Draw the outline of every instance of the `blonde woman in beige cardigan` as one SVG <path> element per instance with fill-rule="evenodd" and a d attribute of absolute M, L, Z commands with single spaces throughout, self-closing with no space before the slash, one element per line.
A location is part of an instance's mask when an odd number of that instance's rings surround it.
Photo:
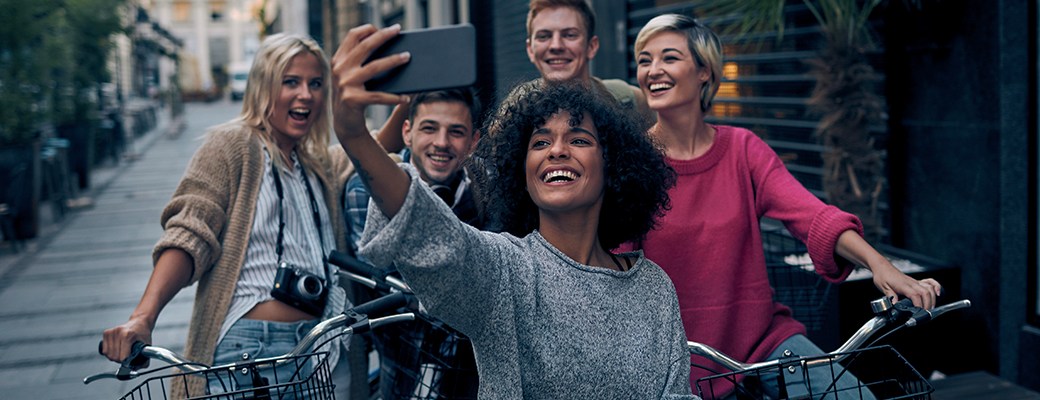
<path fill-rule="evenodd" d="M 181 288 L 199 282 L 184 354 L 193 361 L 212 364 L 285 354 L 319 319 L 343 312 L 345 296 L 324 258 L 329 251 L 346 245 L 338 198 L 347 170 L 341 150 L 330 153 L 330 72 L 327 57 L 311 38 L 296 35 L 276 34 L 265 39 L 252 66 L 240 116 L 209 131 L 205 142 L 195 155 L 161 218 L 164 232 L 153 251 L 154 269 L 141 299 L 127 322 L 103 332 L 104 355 L 115 362 L 126 358 L 134 341 L 149 343 L 159 313 Z M 278 269 L 284 262 L 325 280 L 325 303 L 305 307 L 275 298 L 271 290 Z M 203 382 L 194 382 L 191 395 L 203 394 Z"/>

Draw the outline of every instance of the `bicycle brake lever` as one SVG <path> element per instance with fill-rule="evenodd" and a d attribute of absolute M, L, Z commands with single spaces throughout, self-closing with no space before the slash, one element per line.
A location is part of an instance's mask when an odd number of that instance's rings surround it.
<path fill-rule="evenodd" d="M 135 341 L 131 348 L 131 352 L 120 364 L 115 377 L 120 380 L 127 380 L 131 379 L 131 372 L 148 366 L 150 359 L 146 356 L 142 354 L 143 350 L 147 345 L 141 341 Z M 104 356 L 103 345 L 103 341 L 99 341 L 98 348 L 98 353 Z"/>
<path fill-rule="evenodd" d="M 892 313 L 893 317 L 897 317 L 900 315 L 912 315 L 916 313 L 920 308 L 913 305 L 912 300 L 908 298 L 904 298 L 893 304 Z"/>
<path fill-rule="evenodd" d="M 130 354 L 121 363 L 116 373 L 116 378 L 123 381 L 132 379 L 133 377 L 132 373 L 137 370 L 148 366 L 149 362 L 148 357 L 141 354 L 146 344 L 140 341 L 136 341 L 132 346 Z"/>
<path fill-rule="evenodd" d="M 111 372 L 106 372 L 104 373 L 99 373 L 87 376 L 83 379 L 83 383 L 86 385 L 98 380 L 107 379 L 118 379 L 116 374 Z"/>

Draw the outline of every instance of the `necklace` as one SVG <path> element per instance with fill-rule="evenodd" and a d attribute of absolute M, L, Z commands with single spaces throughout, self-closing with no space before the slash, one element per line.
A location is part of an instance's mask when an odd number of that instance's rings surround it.
<path fill-rule="evenodd" d="M 621 264 L 613 253 L 609 252 L 608 253 L 608 254 L 616 266 L 618 270 L 618 271 L 623 272 L 627 271 L 626 270 Z"/>

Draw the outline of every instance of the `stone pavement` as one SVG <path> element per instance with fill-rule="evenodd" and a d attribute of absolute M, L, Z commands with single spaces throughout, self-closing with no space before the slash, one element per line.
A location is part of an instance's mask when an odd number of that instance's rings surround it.
<path fill-rule="evenodd" d="M 214 103 L 190 103 L 186 105 L 183 134 L 169 134 L 170 123 L 166 109 L 154 130 L 136 139 L 131 148 L 135 155 L 130 161 L 92 171 L 93 187 L 85 194 L 93 200 L 91 206 L 71 212 L 59 221 L 42 221 L 41 234 L 16 253 L 9 248 L 0 250 L 0 399 L 115 399 L 140 382 L 98 381 L 86 386 L 82 378 L 93 373 L 114 371 L 117 365 L 97 354 L 97 346 L 104 329 L 125 322 L 139 299 L 151 272 L 151 248 L 161 235 L 159 217 L 193 153 L 202 142 L 198 139 L 205 128 L 227 120 L 240 113 L 240 103 L 221 101 Z M 195 287 L 181 291 L 160 316 L 153 337 L 154 344 L 180 352 L 183 348 Z"/>

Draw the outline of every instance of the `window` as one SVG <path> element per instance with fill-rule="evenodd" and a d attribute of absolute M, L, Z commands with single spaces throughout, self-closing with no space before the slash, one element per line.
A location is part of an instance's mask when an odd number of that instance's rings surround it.
<path fill-rule="evenodd" d="M 212 21 L 216 22 L 223 21 L 225 17 L 226 9 L 226 1 L 210 1 L 210 13 Z"/>
<path fill-rule="evenodd" d="M 176 23 L 186 23 L 191 21 L 191 15 L 192 5 L 190 1 L 181 0 L 173 2 L 172 7 L 172 21 Z"/>

